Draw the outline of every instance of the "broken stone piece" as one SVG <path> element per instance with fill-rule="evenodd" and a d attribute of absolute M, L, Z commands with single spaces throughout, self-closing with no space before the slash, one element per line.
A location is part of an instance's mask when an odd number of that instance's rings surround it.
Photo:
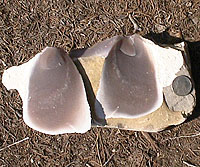
<path fill-rule="evenodd" d="M 182 114 L 186 119 L 187 115 L 191 115 L 192 110 L 193 112 L 194 107 L 196 104 L 195 86 L 193 81 L 188 67 L 187 64 L 184 63 L 184 64 L 176 75 L 177 76 L 174 80 L 172 84 L 173 85 L 168 86 L 163 89 L 164 97 L 165 95 L 165 100 L 167 104 L 169 109 L 172 111 L 179 112 L 177 111 L 182 112 Z M 189 83 L 176 83 L 179 85 L 176 85 L 178 89 L 182 88 L 180 89 L 182 90 L 174 90 L 175 88 L 174 83 L 175 85 L 176 80 L 181 77 L 187 77 L 187 82 Z M 185 92 L 185 95 L 182 94 Z M 181 92 L 181 94 L 179 93 Z"/>
<path fill-rule="evenodd" d="M 100 82 L 100 86 L 97 95 L 97 100 L 101 103 L 106 118 L 135 118 L 143 116 L 148 114 L 156 110 L 162 105 L 163 99 L 162 91 L 161 86 L 157 78 L 156 74 L 155 67 L 152 55 L 148 53 L 143 44 L 142 40 L 137 36 L 132 38 L 128 37 L 123 39 L 119 42 L 114 45 L 105 60 L 102 74 Z M 132 52 L 130 48 L 133 48 Z"/>
<path fill-rule="evenodd" d="M 38 131 L 48 134 L 57 135 L 55 134 L 72 133 L 76 132 L 79 133 L 84 133 L 90 129 L 91 125 L 90 109 L 86 97 L 84 85 L 81 77 L 76 67 L 71 59 L 64 50 L 56 48 L 50 47 L 46 47 L 42 52 L 38 54 L 26 63 L 22 65 L 12 67 L 4 71 L 2 81 L 8 90 L 11 89 L 16 89 L 18 90 L 23 102 L 23 118 L 26 124 L 32 128 Z"/>
<path fill-rule="evenodd" d="M 64 50 L 51 47 L 47 47 L 28 62 L 22 65 L 5 70 L 2 79 L 3 84 L 9 89 L 17 89 L 22 97 L 23 105 L 23 117 L 26 124 L 34 129 L 44 133 L 50 134 L 75 133 L 73 132 L 83 133 L 91 128 L 90 108 L 91 112 L 93 126 L 99 126 L 151 132 L 156 132 L 164 129 L 169 126 L 182 123 L 192 112 L 196 103 L 196 99 L 194 85 L 190 72 L 190 66 L 187 52 L 182 48 L 182 52 L 178 50 L 170 48 L 165 48 L 157 45 L 151 41 L 136 34 L 128 37 L 118 36 L 108 39 L 96 44 L 90 48 L 71 51 L 69 57 Z M 182 42 L 181 46 L 184 46 Z"/>
<path fill-rule="evenodd" d="M 128 37 L 121 37 L 119 36 L 109 39 L 110 44 L 102 42 L 91 47 L 78 58 L 84 69 L 90 81 L 97 98 L 95 102 L 96 107 L 93 113 L 93 121 L 96 125 L 117 128 L 154 132 L 162 130 L 169 126 L 180 124 L 185 120 L 187 115 L 191 114 L 195 105 L 195 91 L 193 81 L 193 88 L 187 96 L 180 96 L 175 93 L 172 87 L 173 82 L 179 75 L 185 75 L 192 81 L 188 62 L 179 50 L 161 47 L 153 43 L 153 42 L 135 34 L 135 35 Z M 98 50 L 98 54 L 92 54 L 92 50 Z M 101 52 L 101 48 L 106 48 L 106 51 Z M 184 100 L 185 105 L 182 104 Z"/>

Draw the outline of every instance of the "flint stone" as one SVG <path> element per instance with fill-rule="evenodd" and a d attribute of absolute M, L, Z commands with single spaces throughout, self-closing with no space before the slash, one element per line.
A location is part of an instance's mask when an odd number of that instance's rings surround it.
<path fill-rule="evenodd" d="M 186 116 L 191 115 L 196 103 L 195 89 L 193 89 L 191 93 L 186 96 L 179 96 L 174 93 L 172 86 L 172 82 L 167 85 L 165 81 L 163 88 L 163 94 L 164 98 L 163 103 L 160 108 L 149 114 L 138 118 L 109 118 L 104 121 L 99 119 L 97 115 L 96 116 L 96 111 L 92 111 L 93 115 L 93 122 L 95 122 L 92 126 L 100 126 L 130 130 L 153 132 L 160 131 L 172 125 L 176 125 L 180 124 L 186 120 Z M 101 57 L 91 56 L 93 57 L 80 57 L 79 60 L 83 67 L 90 81 L 95 95 L 97 95 L 97 90 L 98 90 L 105 58 Z M 190 71 L 190 67 L 189 58 L 184 48 L 183 60 L 184 61 L 182 66 L 176 74 L 174 78 L 181 75 L 185 75 L 193 81 Z M 170 66 L 179 66 L 173 62 L 173 56 L 170 62 L 170 59 L 166 62 L 167 64 L 164 68 L 162 64 L 158 64 L 158 67 L 162 73 L 166 71 L 168 73 L 167 68 L 170 68 Z M 194 84 L 192 81 L 193 86 L 194 88 Z M 166 75 L 167 77 L 167 74 L 163 74 Z M 169 55 L 172 56 L 174 55 Z"/>

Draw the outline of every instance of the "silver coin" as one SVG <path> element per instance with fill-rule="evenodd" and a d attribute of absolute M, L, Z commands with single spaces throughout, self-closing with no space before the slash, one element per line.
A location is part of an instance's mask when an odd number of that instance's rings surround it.
<path fill-rule="evenodd" d="M 176 95 L 181 96 L 185 96 L 187 95 L 191 92 L 193 88 L 192 83 L 190 78 L 184 75 L 182 75 L 177 77 L 176 77 L 173 82 L 172 85 L 173 91 L 174 91 Z"/>

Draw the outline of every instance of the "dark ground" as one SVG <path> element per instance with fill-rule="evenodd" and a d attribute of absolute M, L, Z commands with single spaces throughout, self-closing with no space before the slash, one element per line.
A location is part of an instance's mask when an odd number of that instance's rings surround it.
<path fill-rule="evenodd" d="M 82 166 L 90 167 L 107 166 L 113 167 L 134 166 L 182 167 L 183 166 L 196 167 L 200 166 L 200 108 L 199 104 L 200 80 L 200 41 L 200 8 L 200 0 L 194 0 L 192 1 L 186 0 L 148 0 L 144 1 L 138 0 L 133 1 L 113 0 L 80 1 L 34 1 L 34 2 L 14 0 L 5 0 L 0 2 L 0 80 L 4 70 L 12 66 L 21 64 L 27 61 L 46 46 L 57 46 L 62 47 L 69 51 L 73 49 L 91 46 L 97 42 L 118 34 L 125 35 L 129 35 L 134 33 L 134 28 L 133 19 L 139 26 L 138 34 L 144 35 L 153 32 L 159 33 L 165 30 L 171 35 L 177 37 L 181 37 L 188 42 L 191 53 L 192 71 L 196 85 L 197 93 L 197 105 L 194 115 L 186 122 L 169 130 L 157 133 L 149 133 L 119 130 L 115 129 L 93 128 L 85 134 L 69 134 L 54 136 L 47 135 L 34 131 L 25 125 L 22 118 L 22 106 L 19 94 L 15 91 L 7 91 L 4 86 L 0 83 L 0 167 L 32 166 L 38 167 L 49 166 Z"/>

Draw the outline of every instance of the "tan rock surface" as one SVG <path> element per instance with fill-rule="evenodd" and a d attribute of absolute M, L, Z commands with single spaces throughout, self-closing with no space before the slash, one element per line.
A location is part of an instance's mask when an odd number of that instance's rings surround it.
<path fill-rule="evenodd" d="M 96 96 L 97 91 L 99 87 L 100 79 L 102 71 L 102 69 L 104 61 L 105 58 L 99 57 L 83 57 L 85 58 L 80 58 L 79 60 L 82 65 L 83 66 L 85 70 L 87 75 L 88 75 L 90 81 L 94 92 Z"/>
<path fill-rule="evenodd" d="M 162 130 L 167 127 L 172 125 L 176 125 L 182 123 L 185 119 L 182 114 L 181 112 L 176 112 L 170 111 L 165 102 L 164 102 L 160 108 L 152 113 L 142 117 L 133 119 L 125 119 L 111 118 L 107 119 L 107 126 L 110 127 L 116 127 L 118 128 L 132 130 L 141 131 L 156 132 Z"/>

